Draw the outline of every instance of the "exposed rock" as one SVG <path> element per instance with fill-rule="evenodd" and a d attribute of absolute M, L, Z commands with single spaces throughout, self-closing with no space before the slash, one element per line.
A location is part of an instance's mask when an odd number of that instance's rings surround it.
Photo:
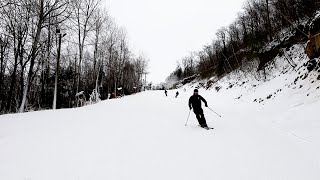
<path fill-rule="evenodd" d="M 268 97 L 267 95 L 267 99 L 271 99 L 272 98 L 272 94 L 271 93 Z"/>
<path fill-rule="evenodd" d="M 302 77 L 302 80 L 304 80 L 308 77 L 308 73 L 306 74 Z"/>
<path fill-rule="evenodd" d="M 215 89 L 218 93 L 222 87 L 220 86 L 216 86 Z"/>
<path fill-rule="evenodd" d="M 320 34 L 315 35 L 311 36 L 308 43 L 307 44 L 306 51 L 305 51 L 308 57 L 311 59 L 315 58 L 320 57 Z"/>
<path fill-rule="evenodd" d="M 306 63 L 308 64 L 306 65 L 309 72 L 315 70 L 317 70 L 319 66 L 318 65 L 318 59 L 315 58 L 310 60 Z"/>
<path fill-rule="evenodd" d="M 310 59 L 311 59 L 315 58 L 320 57 L 320 16 L 319 16 L 313 20 L 310 24 L 309 27 L 310 27 L 309 32 L 309 41 L 306 48 L 306 53 Z"/>
<path fill-rule="evenodd" d="M 216 82 L 214 81 L 210 79 L 210 81 L 209 79 L 206 85 L 206 89 L 208 89 Z"/>

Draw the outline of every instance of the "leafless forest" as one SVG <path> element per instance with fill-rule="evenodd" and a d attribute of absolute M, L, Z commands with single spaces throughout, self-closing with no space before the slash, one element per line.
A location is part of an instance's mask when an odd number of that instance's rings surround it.
<path fill-rule="evenodd" d="M 266 64 L 272 60 L 279 53 L 283 54 L 282 50 L 289 47 L 294 44 L 307 42 L 309 38 L 310 29 L 309 25 L 311 20 L 315 17 L 315 13 L 320 9 L 320 1 L 316 0 L 248 0 L 244 5 L 243 12 L 239 13 L 237 19 L 227 27 L 223 27 L 218 30 L 214 39 L 211 44 L 206 44 L 201 51 L 189 53 L 191 54 L 183 58 L 178 63 L 176 70 L 167 79 L 183 79 L 199 73 L 203 77 L 210 77 L 214 75 L 222 76 L 238 68 L 244 68 L 245 63 L 254 59 L 259 59 L 259 71 L 265 72 Z M 269 48 L 265 47 L 269 44 L 273 45 Z"/>
<path fill-rule="evenodd" d="M 0 109 L 0 113 L 9 113 L 56 108 L 68 108 L 80 106 L 87 102 L 94 102 L 121 94 L 131 94 L 140 90 L 143 82 L 143 75 L 146 71 L 148 60 L 143 54 L 134 54 L 129 46 L 126 30 L 118 26 L 107 11 L 101 8 L 101 0 L 0 0 Z"/>

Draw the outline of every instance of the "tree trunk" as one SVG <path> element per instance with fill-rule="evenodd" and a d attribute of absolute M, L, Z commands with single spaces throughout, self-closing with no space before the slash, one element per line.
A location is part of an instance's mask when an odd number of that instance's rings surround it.
<path fill-rule="evenodd" d="M 46 91 L 47 79 L 49 74 L 48 70 L 49 70 L 50 55 L 51 51 L 51 13 L 49 13 L 49 19 L 48 17 L 49 23 L 48 28 L 47 51 L 46 59 L 42 61 L 42 65 L 41 84 L 41 100 L 40 104 L 43 105 L 47 104 L 46 103 L 45 98 L 46 100 Z"/>
<path fill-rule="evenodd" d="M 80 17 L 78 17 L 78 36 L 79 46 L 78 44 L 79 48 L 79 61 L 78 74 L 77 72 L 78 76 L 77 81 L 76 93 L 80 92 L 79 91 L 80 83 L 81 70 L 82 54 L 81 36 L 80 20 Z M 78 11 L 80 11 L 79 9 Z"/>
<path fill-rule="evenodd" d="M 268 40 L 272 41 L 273 39 L 272 28 L 270 18 L 269 4 L 269 0 L 266 0 L 267 12 L 267 19 L 268 23 L 269 37 L 270 39 Z"/>
<path fill-rule="evenodd" d="M 18 62 L 18 57 L 17 54 L 15 58 L 14 69 L 11 76 L 11 80 L 10 87 L 9 91 L 7 104 L 6 111 L 11 112 L 11 104 L 13 93 L 15 90 L 16 74 Z"/>
<path fill-rule="evenodd" d="M 27 95 L 30 87 L 31 81 L 33 74 L 33 68 L 35 63 L 37 48 L 39 41 L 42 28 L 42 24 L 44 19 L 43 14 L 44 2 L 45 1 L 41 0 L 40 5 L 39 19 L 38 21 L 36 35 L 33 42 L 31 54 L 30 59 L 30 65 L 28 73 L 28 75 L 25 87 L 23 93 L 22 101 L 19 110 L 20 113 L 24 112 L 27 99 Z"/>
<path fill-rule="evenodd" d="M 57 95 L 58 83 L 59 69 L 60 59 L 61 43 L 62 36 L 63 35 L 59 34 L 59 44 L 57 58 L 56 72 L 55 81 L 54 97 L 53 104 L 53 109 L 56 109 Z"/>
<path fill-rule="evenodd" d="M 5 45 L 1 38 L 0 41 L 1 39 L 0 46 L 0 64 L 1 62 L 0 67 L 0 113 L 3 109 L 4 99 L 3 94 L 4 90 L 3 86 L 4 82 L 3 83 L 4 79 L 4 61 L 5 49 Z"/>

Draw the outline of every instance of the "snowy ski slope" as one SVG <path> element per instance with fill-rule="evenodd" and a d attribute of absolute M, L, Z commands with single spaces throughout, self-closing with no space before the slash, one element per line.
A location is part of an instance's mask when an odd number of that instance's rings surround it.
<path fill-rule="evenodd" d="M 320 180 L 320 169 L 319 120 L 305 117 L 304 112 L 316 113 L 320 104 L 316 103 L 288 108 L 284 112 L 281 103 L 277 109 L 276 104 L 269 106 L 264 106 L 237 100 L 225 93 L 217 93 L 200 89 L 200 93 L 206 98 L 210 107 L 220 113 L 224 117 L 220 118 L 204 107 L 206 119 L 209 125 L 216 129 L 208 131 L 198 127 L 195 115 L 191 114 L 187 128 L 184 125 L 189 111 L 187 101 L 193 89 L 189 88 L 186 92 L 181 91 L 178 99 L 174 98 L 175 91 L 169 91 L 169 97 L 165 97 L 163 91 L 150 91 L 119 99 L 105 101 L 98 104 L 77 109 L 38 112 L 0 116 L 0 180 L 104 180 L 108 179 L 117 180 L 162 180 L 166 179 L 201 180 L 215 179 L 224 180 L 232 180 L 236 179 L 251 180 L 264 179 L 281 180 L 285 179 L 296 180 L 306 179 L 311 180 Z M 307 129 L 309 125 L 300 128 L 296 131 L 291 131 L 288 121 L 299 122 L 301 118 L 305 118 L 307 123 L 313 123 L 313 129 Z M 299 136 L 300 129 L 303 134 L 308 136 Z M 288 129 L 283 129 L 284 125 L 288 125 Z"/>

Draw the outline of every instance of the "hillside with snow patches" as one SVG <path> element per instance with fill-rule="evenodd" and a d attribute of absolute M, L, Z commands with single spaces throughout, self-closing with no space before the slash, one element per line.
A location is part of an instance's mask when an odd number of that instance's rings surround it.
<path fill-rule="evenodd" d="M 183 86 L 176 90 L 170 90 L 167 98 L 162 91 L 148 91 L 118 99 L 103 101 L 97 104 L 80 108 L 6 115 L 0 116 L 0 180 L 75 180 L 162 180 L 166 179 L 201 180 L 215 179 L 220 180 L 255 180 L 259 179 L 282 180 L 286 179 L 295 180 L 307 179 L 312 180 L 320 180 L 320 120 L 319 116 L 320 98 L 319 65 L 309 72 L 306 64 L 308 60 L 301 45 L 294 45 L 286 53 L 297 64 L 294 68 L 284 57 L 278 56 L 268 67 L 265 80 L 264 75 L 241 69 L 221 79 L 214 78 L 193 82 Z M 197 121 L 192 111 L 187 126 L 185 126 L 189 111 L 188 100 L 194 88 L 199 88 L 200 93 L 208 102 L 209 107 L 221 114 L 222 119 L 203 106 L 208 125 L 214 130 L 205 130 L 197 126 Z M 253 61 L 247 67 L 257 67 L 257 62 Z M 174 98 L 176 91 L 180 92 L 179 98 Z"/>
<path fill-rule="evenodd" d="M 320 142 L 320 138 L 315 131 L 320 130 L 320 118 L 316 112 L 319 107 L 320 97 L 320 59 L 309 60 L 304 51 L 305 44 L 297 44 L 288 49 L 283 55 L 279 55 L 267 65 L 265 76 L 262 71 L 251 71 L 258 68 L 258 61 L 254 61 L 250 62 L 246 65 L 247 69 L 240 69 L 218 80 L 214 78 L 191 82 L 185 87 L 196 88 L 203 88 L 216 94 L 216 96 L 228 96 L 236 101 L 256 104 L 271 113 L 268 116 L 272 122 L 278 125 L 282 123 L 288 123 L 284 126 L 294 126 L 298 129 L 306 129 L 305 134 L 310 134 L 310 138 L 316 138 Z M 278 118 L 279 114 L 285 115 L 285 118 Z M 312 137 L 311 134 L 316 135 L 316 137 Z M 288 59 L 292 59 L 289 63 Z"/>

